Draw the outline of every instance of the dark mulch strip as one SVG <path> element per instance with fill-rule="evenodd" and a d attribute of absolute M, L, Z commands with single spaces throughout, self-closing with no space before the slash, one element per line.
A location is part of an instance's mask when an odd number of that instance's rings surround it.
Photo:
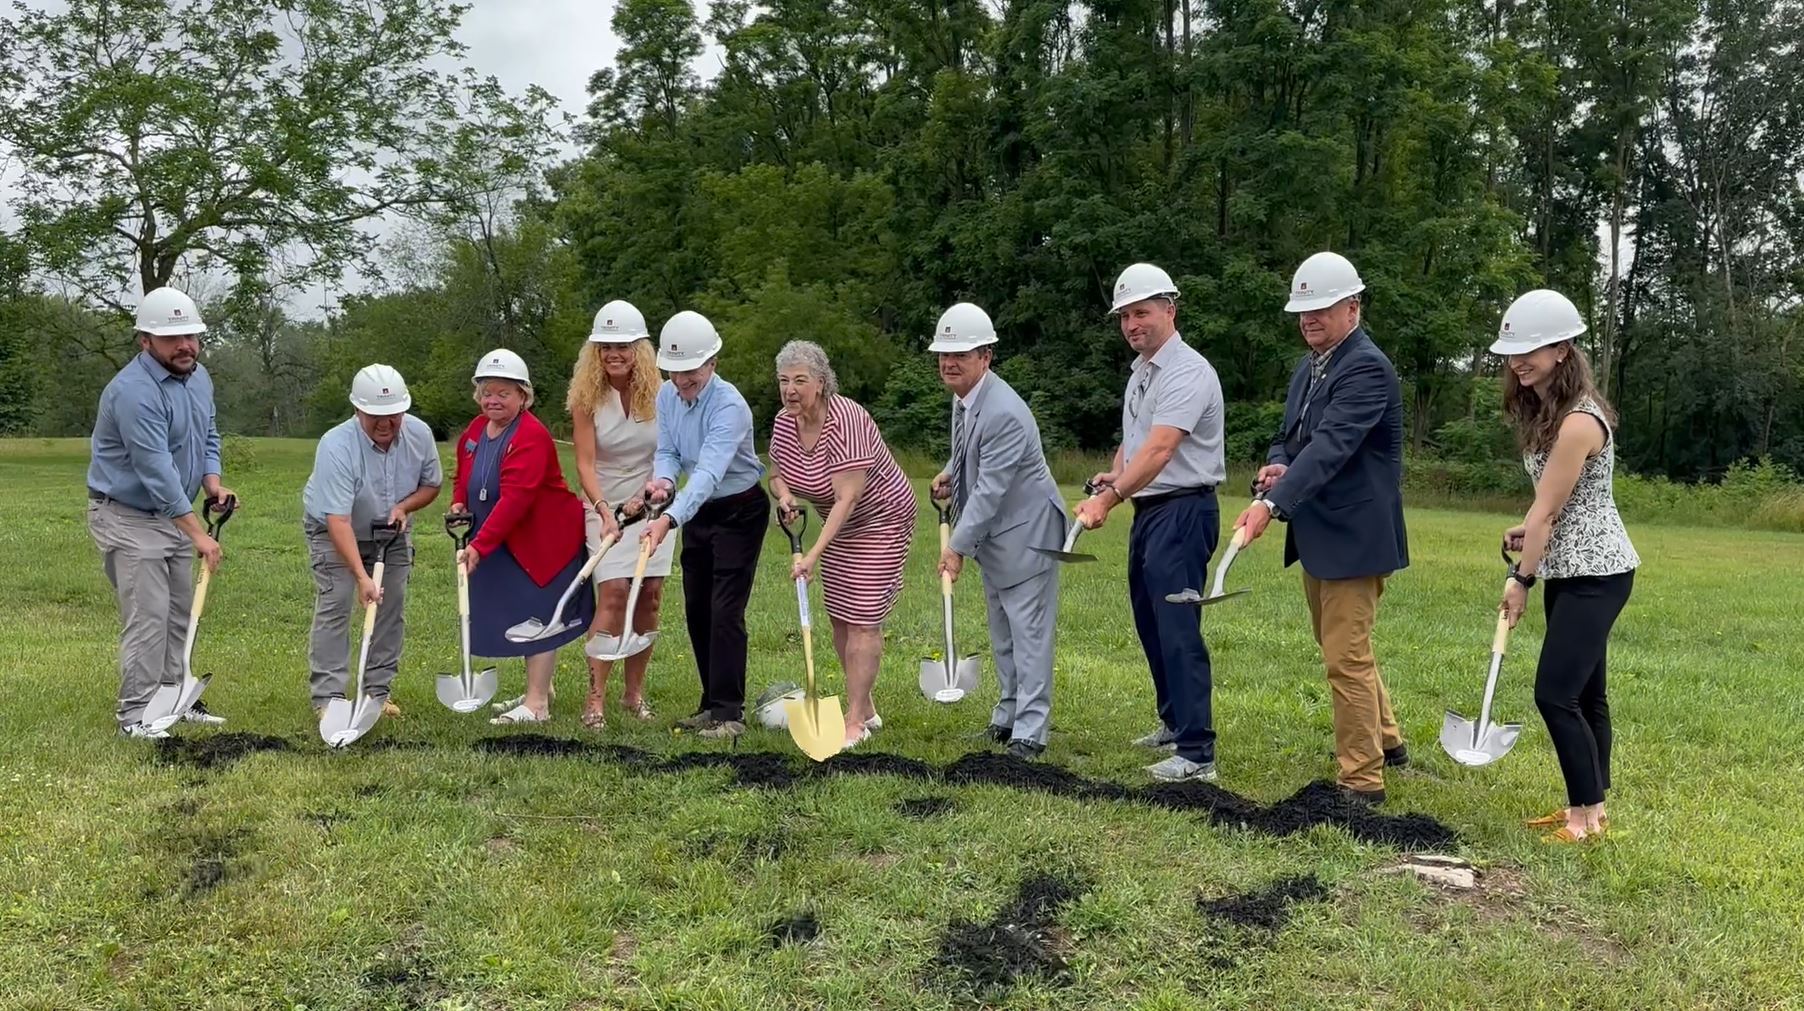
<path fill-rule="evenodd" d="M 252 753 L 263 751 L 290 751 L 293 746 L 288 740 L 272 736 L 238 732 L 230 732 L 200 737 L 168 737 L 157 740 L 157 759 L 164 764 L 211 770 L 232 764 Z"/>
<path fill-rule="evenodd" d="M 979 751 L 965 754 L 942 770 L 946 781 L 956 784 L 991 784 L 1079 799 L 1128 799 L 1132 792 L 1117 784 L 1087 779 L 1050 762 L 1028 761 L 1000 752 Z"/>
<path fill-rule="evenodd" d="M 894 754 L 878 752 L 841 754 L 815 766 L 817 775 L 883 775 L 914 779 L 933 779 L 937 774 L 937 770 L 926 762 Z"/>
<path fill-rule="evenodd" d="M 1276 932 L 1288 922 L 1293 905 L 1299 902 L 1325 899 L 1329 893 L 1326 887 L 1315 875 L 1283 877 L 1262 888 L 1213 899 L 1198 898 L 1198 911 L 1208 917 L 1241 927 Z"/>
<path fill-rule="evenodd" d="M 1035 874 L 1021 883 L 1014 899 L 983 924 L 957 919 L 946 927 L 928 982 L 987 996 L 1006 992 L 1026 977 L 1040 978 L 1056 986 L 1070 983 L 1069 967 L 1053 929 L 1058 914 L 1084 890 L 1069 880 L 1045 874 Z"/>
<path fill-rule="evenodd" d="M 1252 827 L 1277 837 L 1300 833 L 1318 824 L 1338 825 L 1362 841 L 1410 850 L 1442 850 L 1457 843 L 1457 834 L 1449 827 L 1428 815 L 1418 813 L 1384 814 L 1362 802 L 1345 798 L 1331 781 L 1319 780 L 1307 785 L 1262 813 Z"/>

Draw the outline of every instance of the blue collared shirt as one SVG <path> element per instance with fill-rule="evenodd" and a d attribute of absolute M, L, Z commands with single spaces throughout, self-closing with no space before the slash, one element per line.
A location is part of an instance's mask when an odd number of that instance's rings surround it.
<path fill-rule="evenodd" d="M 653 467 L 653 478 L 675 481 L 680 473 L 688 473 L 688 480 L 666 511 L 679 527 L 687 523 L 705 502 L 743 492 L 755 486 L 765 471 L 753 449 L 753 418 L 746 400 L 734 386 L 717 375 L 710 380 L 693 403 L 683 401 L 672 382 L 666 381 L 659 390 L 656 402 L 658 444 Z"/>
<path fill-rule="evenodd" d="M 220 437 L 216 424 L 213 384 L 205 367 L 198 364 L 186 378 L 174 375 L 143 350 L 108 383 L 101 396 L 91 444 L 91 461 L 87 476 L 88 488 L 135 508 L 174 519 L 190 514 L 205 477 L 220 474 Z"/>
<path fill-rule="evenodd" d="M 438 452 L 430 427 L 423 420 L 406 413 L 387 451 L 376 447 L 355 415 L 324 434 L 317 447 L 314 468 L 301 494 L 304 519 L 322 527 L 331 514 L 347 517 L 357 540 L 372 539 L 372 523 L 385 522 L 395 506 L 422 488 L 443 486 L 443 474 Z"/>

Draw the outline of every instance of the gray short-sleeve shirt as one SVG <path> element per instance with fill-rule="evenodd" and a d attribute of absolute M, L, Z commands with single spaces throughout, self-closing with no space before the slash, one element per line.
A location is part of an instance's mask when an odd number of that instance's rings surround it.
<path fill-rule="evenodd" d="M 377 449 L 354 416 L 328 431 L 318 443 L 313 470 L 302 492 L 302 502 L 306 525 L 323 527 L 328 515 L 348 516 L 358 540 L 372 539 L 371 524 L 385 520 L 393 507 L 422 487 L 442 487 L 443 474 L 436 443 L 426 422 L 407 414 L 387 452 Z"/>
<path fill-rule="evenodd" d="M 1134 494 L 1137 498 L 1220 484 L 1226 477 L 1224 450 L 1224 400 L 1218 376 L 1206 359 L 1175 333 L 1151 359 L 1137 356 L 1131 371 L 1122 413 L 1124 466 L 1145 443 L 1154 425 L 1172 426 L 1185 432 L 1170 460 L 1151 482 Z"/>

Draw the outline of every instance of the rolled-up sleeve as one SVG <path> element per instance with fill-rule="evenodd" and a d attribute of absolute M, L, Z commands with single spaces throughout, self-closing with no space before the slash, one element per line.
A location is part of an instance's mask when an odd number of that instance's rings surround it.
<path fill-rule="evenodd" d="M 349 517 L 355 506 L 357 484 L 352 453 L 343 446 L 344 440 L 328 438 L 322 441 L 316 450 L 314 470 L 315 506 L 323 516 L 335 515 Z"/>
<path fill-rule="evenodd" d="M 170 425 L 162 404 L 149 402 L 136 388 L 130 388 L 115 406 L 115 417 L 122 420 L 122 433 L 132 471 L 145 490 L 151 508 L 160 514 L 173 519 L 193 513 L 192 503 L 186 495 L 169 446 Z"/>
<path fill-rule="evenodd" d="M 1212 401 L 1220 402 L 1219 386 L 1208 382 L 1206 370 L 1198 363 L 1194 365 L 1171 366 L 1169 372 L 1162 377 L 1152 398 L 1150 424 L 1175 428 L 1187 434 L 1197 431 L 1209 413 Z"/>

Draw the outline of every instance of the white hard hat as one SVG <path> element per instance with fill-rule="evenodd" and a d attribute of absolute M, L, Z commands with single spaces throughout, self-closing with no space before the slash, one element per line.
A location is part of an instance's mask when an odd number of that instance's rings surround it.
<path fill-rule="evenodd" d="M 473 382 L 478 383 L 485 379 L 496 378 L 512 380 L 529 387 L 531 383 L 528 369 L 524 361 L 520 356 L 508 349 L 495 349 L 482 356 L 473 374 Z"/>
<path fill-rule="evenodd" d="M 1135 263 L 1124 269 L 1118 277 L 1113 290 L 1113 300 L 1110 310 L 1111 315 L 1131 304 L 1151 298 L 1164 297 L 1175 301 L 1179 294 L 1178 288 L 1166 271 L 1150 263 Z"/>
<path fill-rule="evenodd" d="M 712 322 L 696 311 L 684 310 L 671 317 L 661 329 L 657 357 L 657 367 L 667 371 L 689 371 L 701 367 L 721 350 L 723 343 Z"/>
<path fill-rule="evenodd" d="M 1289 300 L 1285 307 L 1286 312 L 1297 313 L 1324 309 L 1364 290 L 1365 286 L 1353 264 L 1340 254 L 1324 251 L 1311 256 L 1300 265 L 1293 276 Z"/>
<path fill-rule="evenodd" d="M 405 412 L 411 407 L 411 398 L 404 380 L 399 371 L 385 364 L 372 364 L 361 369 L 353 379 L 349 399 L 353 406 L 362 412 L 373 415 L 397 415 Z"/>
<path fill-rule="evenodd" d="M 1587 327 L 1576 306 L 1564 295 L 1548 289 L 1537 289 L 1521 295 L 1509 307 L 1503 315 L 1497 338 L 1489 348 L 1492 353 L 1502 355 L 1525 354 L 1541 347 L 1573 339 L 1586 331 Z"/>
<path fill-rule="evenodd" d="M 944 311 L 938 321 L 928 351 L 936 353 L 960 353 L 998 342 L 998 338 L 990 317 L 983 309 L 969 302 L 962 302 L 953 305 Z"/>
<path fill-rule="evenodd" d="M 753 711 L 758 722 L 768 729 L 781 730 L 787 728 L 787 712 L 784 704 L 786 700 L 803 698 L 805 693 L 801 687 L 791 682 L 782 682 L 768 687 L 759 697 Z"/>
<path fill-rule="evenodd" d="M 195 303 L 188 295 L 174 288 L 165 286 L 147 293 L 136 310 L 135 331 L 163 337 L 188 335 L 204 333 L 207 328 Z"/>
<path fill-rule="evenodd" d="M 615 300 L 607 303 L 596 313 L 588 340 L 595 343 L 625 344 L 640 339 L 648 339 L 650 335 L 644 316 L 635 306 L 624 300 Z"/>

